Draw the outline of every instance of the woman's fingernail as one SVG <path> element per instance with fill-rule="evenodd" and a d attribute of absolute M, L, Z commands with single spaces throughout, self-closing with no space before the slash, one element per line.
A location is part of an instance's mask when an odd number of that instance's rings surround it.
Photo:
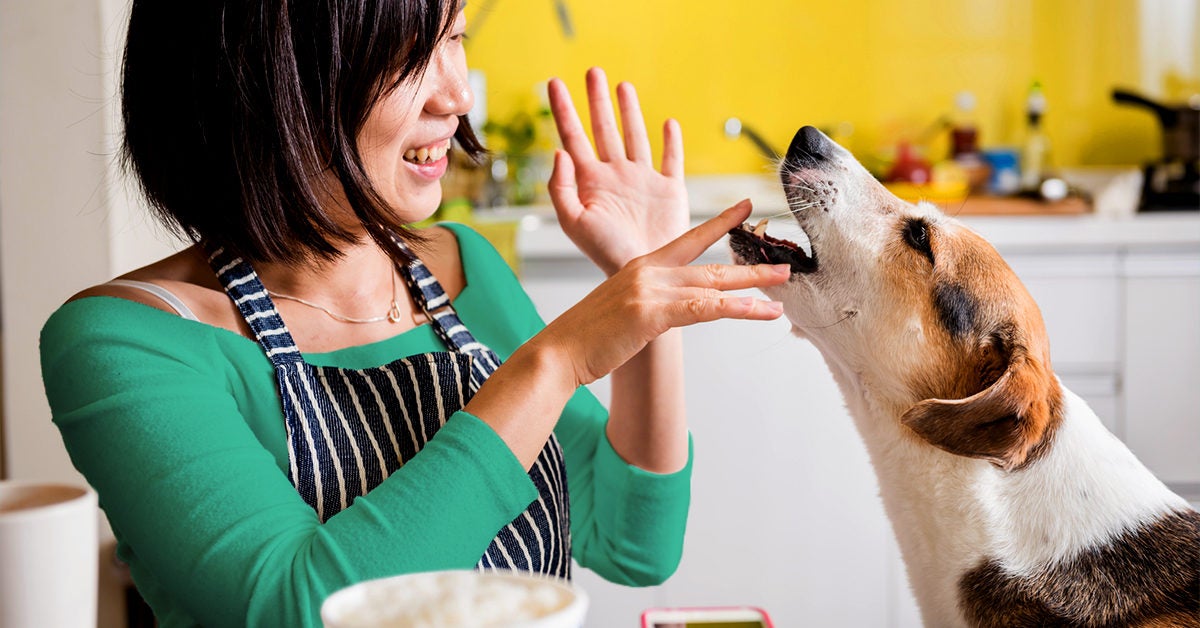
<path fill-rule="evenodd" d="M 791 268 L 790 264 L 773 264 L 772 267 L 773 271 L 777 274 L 790 276 L 791 272 Z"/>
<path fill-rule="evenodd" d="M 780 302 L 774 301 L 765 302 L 767 306 L 773 313 L 783 313 L 783 304 Z"/>

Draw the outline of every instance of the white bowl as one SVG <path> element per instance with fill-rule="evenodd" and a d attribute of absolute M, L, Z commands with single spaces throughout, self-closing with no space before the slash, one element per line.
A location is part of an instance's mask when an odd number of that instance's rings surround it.
<path fill-rule="evenodd" d="M 367 581 L 337 591 L 325 600 L 321 609 L 321 616 L 326 628 L 582 628 L 588 603 L 586 593 L 564 580 L 516 572 L 492 571 L 450 570 L 410 574 Z"/>

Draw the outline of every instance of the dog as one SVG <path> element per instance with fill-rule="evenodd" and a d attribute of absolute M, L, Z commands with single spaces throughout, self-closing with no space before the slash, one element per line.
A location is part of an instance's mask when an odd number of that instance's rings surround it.
<path fill-rule="evenodd" d="M 745 224 L 728 234 L 735 264 L 789 263 L 793 272 L 787 283 L 764 291 L 781 303 L 796 335 L 816 345 L 831 370 L 868 451 L 925 626 L 1200 627 L 1200 514 L 1153 476 L 1103 424 L 1085 402 L 1062 385 L 1051 368 L 1047 335 L 1037 304 L 994 248 L 980 236 L 928 203 L 908 203 L 894 196 L 845 150 L 808 125 L 796 134 L 779 169 L 790 211 L 809 238 L 810 251 Z"/>

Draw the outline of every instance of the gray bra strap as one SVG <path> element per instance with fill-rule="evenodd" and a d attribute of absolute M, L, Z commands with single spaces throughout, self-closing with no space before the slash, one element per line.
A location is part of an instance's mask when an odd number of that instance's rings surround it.
<path fill-rule="evenodd" d="M 160 286 L 152 283 L 133 280 L 115 279 L 104 284 L 140 289 L 150 293 L 157 297 L 172 307 L 182 318 L 197 321 L 199 320 L 193 312 L 175 295 L 171 292 Z"/>

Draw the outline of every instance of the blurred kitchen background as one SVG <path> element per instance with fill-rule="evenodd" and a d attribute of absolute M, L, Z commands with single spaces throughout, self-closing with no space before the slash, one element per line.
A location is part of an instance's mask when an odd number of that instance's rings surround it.
<path fill-rule="evenodd" d="M 749 195 L 762 216 L 786 210 L 768 153 L 784 149 L 800 125 L 817 125 L 847 147 L 900 195 L 938 203 L 989 238 L 1029 286 L 1047 319 L 1056 371 L 1165 482 L 1200 503 L 1200 204 L 1197 189 L 1200 113 L 1200 4 L 1195 0 L 769 0 L 735 3 L 688 0 L 470 0 L 468 54 L 479 104 L 472 116 L 494 154 L 483 166 L 456 163 L 439 218 L 472 222 L 504 252 L 546 318 L 555 316 L 592 289 L 601 277 L 560 233 L 544 195 L 549 159 L 556 143 L 543 96 L 546 79 L 561 76 L 584 105 L 583 73 L 593 64 L 637 86 L 657 156 L 662 119 L 674 116 L 684 128 L 689 192 L 697 221 Z M 634 626 L 646 607 L 749 604 L 767 608 L 779 625 L 919 626 L 868 460 L 820 357 L 810 345 L 792 338 L 786 325 L 725 322 L 687 329 L 690 413 L 696 446 L 693 507 L 684 559 L 677 574 L 663 586 L 628 590 L 576 571 L 594 601 L 588 626 Z M 0 477 L 78 481 L 49 418 L 38 369 L 37 332 L 51 311 L 77 290 L 149 262 L 180 247 L 152 224 L 116 166 L 116 73 L 127 8 L 122 0 L 45 0 L 0 5 L 0 335 L 3 345 Z M 110 560 L 102 560 L 101 626 L 126 626 L 125 584 Z M 786 221 L 774 220 L 769 229 L 789 238 Z M 701 261 L 728 259 L 716 246 Z"/>
<path fill-rule="evenodd" d="M 806 2 L 774 0 L 752 3 L 617 0 L 612 2 L 482 0 L 468 4 L 469 62 L 486 80 L 486 119 L 499 126 L 535 117 L 544 104 L 542 84 L 551 76 L 563 77 L 576 95 L 583 96 L 583 71 L 590 65 L 603 65 L 612 81 L 627 80 L 636 84 L 651 131 L 667 116 L 679 119 L 686 138 L 689 175 L 761 173 L 769 169 L 752 141 L 729 141 L 725 122 L 734 117 L 781 151 L 801 124 L 820 126 L 882 174 L 903 142 L 934 164 L 946 155 L 951 123 L 969 123 L 976 128 L 978 149 L 1022 149 L 1029 137 L 1028 108 L 1031 85 L 1040 83 L 1043 101 L 1040 129 L 1049 141 L 1049 163 L 1058 166 L 1141 164 L 1161 158 L 1160 121 L 1150 109 L 1114 104 L 1114 88 L 1200 109 L 1200 49 L 1196 35 L 1199 16 L 1194 0 L 964 1 L 959 0 Z M 552 138 L 538 138 L 534 150 L 552 147 Z M 656 151 L 662 137 L 651 132 Z"/>

